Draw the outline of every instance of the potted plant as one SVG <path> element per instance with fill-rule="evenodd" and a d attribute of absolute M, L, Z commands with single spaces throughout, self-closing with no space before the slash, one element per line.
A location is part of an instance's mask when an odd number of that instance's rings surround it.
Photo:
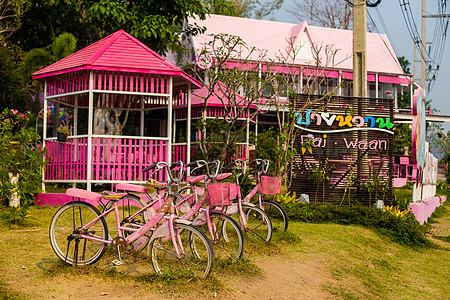
<path fill-rule="evenodd" d="M 67 137 L 70 133 L 70 131 L 68 127 L 65 123 L 62 122 L 58 128 L 57 131 L 57 141 L 60 142 L 65 142 L 67 139 Z"/>

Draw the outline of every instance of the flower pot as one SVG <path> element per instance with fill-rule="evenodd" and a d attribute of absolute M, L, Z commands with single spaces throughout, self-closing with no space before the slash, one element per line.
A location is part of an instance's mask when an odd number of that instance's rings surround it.
<path fill-rule="evenodd" d="M 61 132 L 57 132 L 57 141 L 60 142 L 66 142 L 67 138 L 67 135 L 66 134 Z"/>

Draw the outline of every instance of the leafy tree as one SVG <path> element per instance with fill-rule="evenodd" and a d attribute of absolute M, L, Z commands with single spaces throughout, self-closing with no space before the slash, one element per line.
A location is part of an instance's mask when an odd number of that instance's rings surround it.
<path fill-rule="evenodd" d="M 65 32 L 72 33 L 76 38 L 78 42 L 78 47 L 82 48 L 89 44 L 89 39 L 85 25 L 81 23 L 75 6 L 72 5 L 66 1 L 56 0 L 31 0 L 32 4 L 29 8 L 21 17 L 22 26 L 11 35 L 10 40 L 13 43 L 21 47 L 22 50 L 27 52 L 35 48 L 44 48 L 51 44 L 56 37 Z"/>
<path fill-rule="evenodd" d="M 179 43 L 179 33 L 181 26 L 187 17 L 197 15 L 200 19 L 204 19 L 207 11 L 205 5 L 199 0 L 145 0 L 133 1 L 111 0 L 65 0 L 77 9 L 81 21 L 87 28 L 91 41 L 94 41 L 104 37 L 120 29 L 123 29 L 146 44 L 154 50 L 160 53 L 164 53 L 170 45 Z M 195 26 L 188 28 L 188 32 L 194 34 L 200 29 Z"/>
<path fill-rule="evenodd" d="M 25 111 L 27 107 L 27 96 L 24 89 L 22 87 L 20 75 L 17 71 L 20 51 L 11 49 L 7 46 L 0 46 L 0 110 L 13 107 Z"/>
<path fill-rule="evenodd" d="M 23 63 L 21 67 L 21 72 L 23 85 L 27 87 L 30 95 L 32 95 L 31 109 L 35 115 L 40 111 L 40 104 L 39 100 L 42 92 L 42 83 L 38 81 L 31 81 L 31 74 L 71 54 L 75 51 L 77 42 L 74 36 L 69 33 L 62 33 L 53 40 L 52 44 L 44 48 L 36 48 L 31 50 L 24 55 Z M 55 131 L 53 136 L 57 136 Z M 59 114 L 55 113 L 55 117 Z M 56 127 L 53 129 L 56 130 Z"/>
<path fill-rule="evenodd" d="M 411 74 L 410 71 L 410 62 L 403 56 L 399 56 L 401 57 L 397 57 L 398 60 L 403 70 L 406 74 Z"/>
<path fill-rule="evenodd" d="M 412 144 L 412 140 L 410 124 L 401 123 L 397 123 L 396 125 L 395 123 L 394 134 L 394 147 L 395 145 L 394 152 L 395 154 L 402 155 L 405 153 L 405 149 L 407 150 L 410 155 L 411 155 Z"/>
<path fill-rule="evenodd" d="M 20 200 L 21 209 L 11 209 L 8 217 L 14 222 L 19 222 L 26 216 L 26 208 L 30 205 L 34 203 L 34 194 L 40 192 L 42 176 L 43 160 L 43 154 L 41 150 L 35 147 L 35 142 L 39 137 L 33 128 L 27 126 L 29 119 L 29 114 L 24 114 L 14 109 L 5 109 L 0 115 L 0 157 L 3 157 L 0 161 L 0 205 L 7 205 L 13 193 L 17 193 Z M 19 181 L 16 183 L 11 183 L 10 177 L 19 175 Z"/>
<path fill-rule="evenodd" d="M 31 3 L 31 1 L 27 0 L 0 0 L 0 44 L 5 45 L 7 38 L 15 31 L 20 27 L 21 23 L 20 16 L 27 10 Z"/>

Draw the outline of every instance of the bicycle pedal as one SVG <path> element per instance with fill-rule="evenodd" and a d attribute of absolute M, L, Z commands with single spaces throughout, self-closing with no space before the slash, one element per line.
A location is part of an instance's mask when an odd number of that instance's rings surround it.
<path fill-rule="evenodd" d="M 112 261 L 112 264 L 116 266 L 120 266 L 124 263 L 120 260 L 116 259 Z"/>

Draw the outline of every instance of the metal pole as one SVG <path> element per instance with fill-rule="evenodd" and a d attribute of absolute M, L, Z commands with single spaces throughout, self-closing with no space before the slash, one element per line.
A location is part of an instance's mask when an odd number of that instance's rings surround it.
<path fill-rule="evenodd" d="M 426 11 L 426 1 L 422 0 L 422 18 L 421 31 L 422 29 L 421 36 L 421 85 L 423 90 L 425 91 L 426 89 L 426 17 L 425 19 Z M 425 97 L 426 95 L 424 91 L 423 98 L 425 102 Z"/>

